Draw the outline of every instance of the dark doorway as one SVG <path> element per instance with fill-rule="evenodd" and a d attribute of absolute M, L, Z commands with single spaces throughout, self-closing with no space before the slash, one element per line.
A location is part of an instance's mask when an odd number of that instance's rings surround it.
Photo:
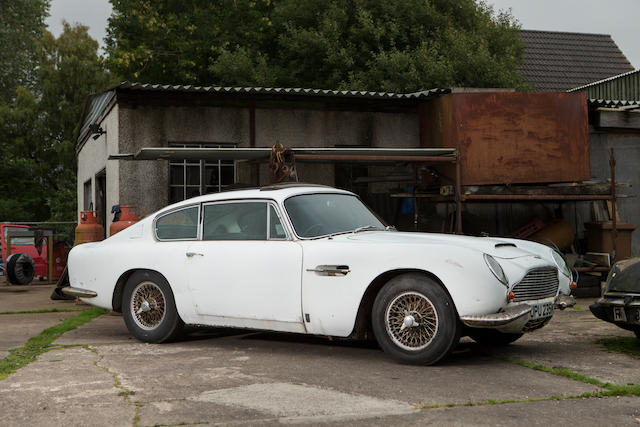
<path fill-rule="evenodd" d="M 107 222 L 106 195 L 106 171 L 104 170 L 95 175 L 95 196 L 96 204 L 95 209 L 99 223 L 103 226 L 105 234 L 104 237 L 107 238 L 106 226 Z"/>

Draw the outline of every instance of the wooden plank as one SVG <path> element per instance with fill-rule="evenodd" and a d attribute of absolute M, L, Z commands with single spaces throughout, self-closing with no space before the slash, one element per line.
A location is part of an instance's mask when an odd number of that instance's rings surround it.
<path fill-rule="evenodd" d="M 634 129 L 640 129 L 640 111 L 622 111 L 614 109 L 609 109 L 601 108 L 597 110 L 596 119 L 596 126 L 602 128 L 611 128 Z"/>
<path fill-rule="evenodd" d="M 608 200 L 606 203 L 608 214 L 608 218 L 609 220 L 613 219 L 613 205 L 612 201 Z M 619 211 L 616 203 L 616 221 L 620 221 Z"/>

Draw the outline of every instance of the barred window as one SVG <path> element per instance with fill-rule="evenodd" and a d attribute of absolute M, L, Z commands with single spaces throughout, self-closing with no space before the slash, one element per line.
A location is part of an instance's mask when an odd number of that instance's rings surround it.
<path fill-rule="evenodd" d="M 204 160 L 175 160 L 169 162 L 169 203 L 175 203 L 192 197 L 221 191 L 235 182 L 235 162 L 231 160 L 205 161 Z M 217 147 L 235 147 L 231 144 L 204 144 L 170 143 L 170 147 L 190 148 Z"/>

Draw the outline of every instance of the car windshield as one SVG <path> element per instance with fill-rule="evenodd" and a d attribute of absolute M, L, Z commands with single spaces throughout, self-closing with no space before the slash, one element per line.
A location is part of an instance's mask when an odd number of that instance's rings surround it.
<path fill-rule="evenodd" d="M 352 231 L 381 230 L 385 229 L 385 225 L 355 196 L 344 194 L 309 194 L 307 195 L 293 196 L 285 201 L 285 207 L 296 233 L 303 238 L 310 238 Z"/>

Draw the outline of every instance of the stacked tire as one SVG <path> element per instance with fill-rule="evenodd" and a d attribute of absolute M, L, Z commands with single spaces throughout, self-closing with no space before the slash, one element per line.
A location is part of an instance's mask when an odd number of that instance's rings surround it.
<path fill-rule="evenodd" d="M 29 255 L 25 254 L 13 254 L 8 257 L 6 264 L 6 272 L 9 283 L 16 285 L 26 285 L 32 282 L 35 275 L 35 263 Z"/>

